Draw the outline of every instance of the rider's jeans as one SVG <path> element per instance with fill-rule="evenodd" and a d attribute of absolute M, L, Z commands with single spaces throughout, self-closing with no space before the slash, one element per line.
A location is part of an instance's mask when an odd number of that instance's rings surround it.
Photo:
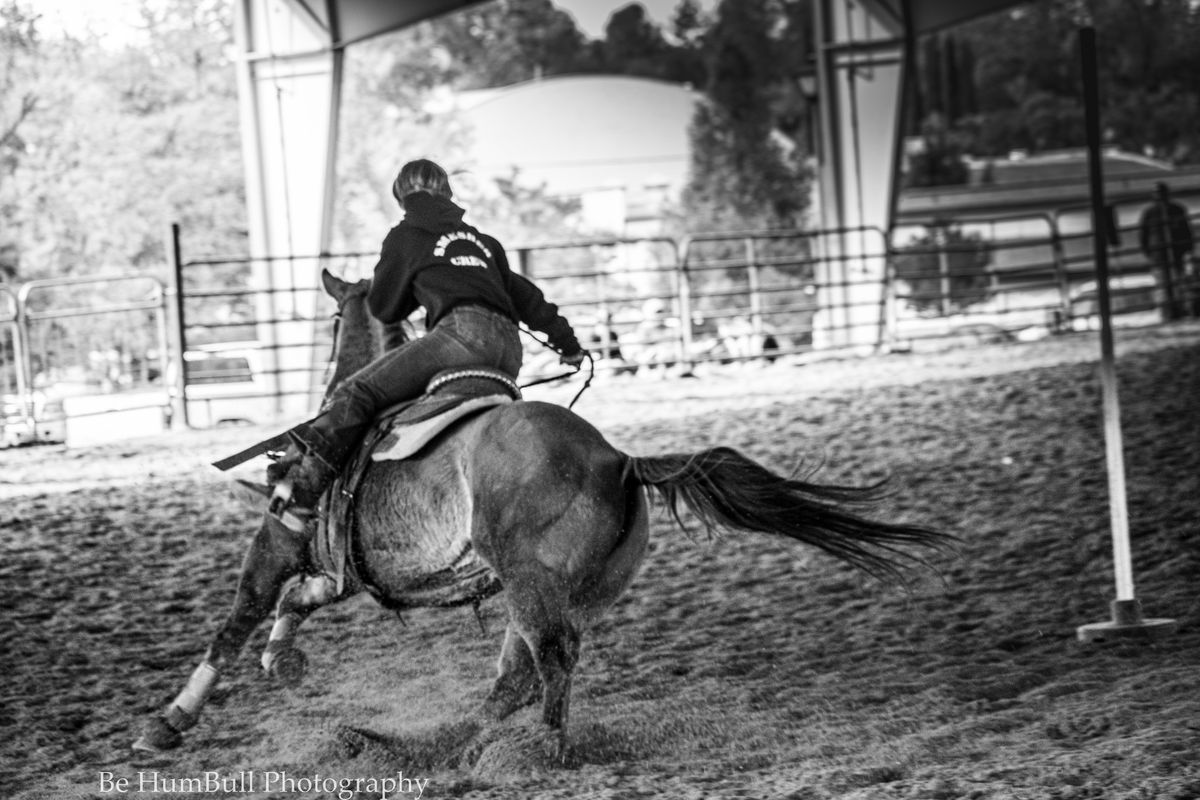
<path fill-rule="evenodd" d="M 327 400 L 322 415 L 296 434 L 311 449 L 332 466 L 338 467 L 358 443 L 377 412 L 399 402 L 419 396 L 436 374 L 446 369 L 482 366 L 499 369 L 515 379 L 522 362 L 522 350 L 517 326 L 503 314 L 478 306 L 456 306 L 425 335 L 387 352 L 340 383 Z"/>

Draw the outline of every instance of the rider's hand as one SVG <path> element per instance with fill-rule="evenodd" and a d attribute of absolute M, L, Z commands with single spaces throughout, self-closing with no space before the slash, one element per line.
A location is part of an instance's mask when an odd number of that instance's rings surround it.
<path fill-rule="evenodd" d="M 585 349 L 581 349 L 575 353 L 567 355 L 562 355 L 560 359 L 560 363 L 574 367 L 579 367 L 588 355 L 588 351 Z"/>

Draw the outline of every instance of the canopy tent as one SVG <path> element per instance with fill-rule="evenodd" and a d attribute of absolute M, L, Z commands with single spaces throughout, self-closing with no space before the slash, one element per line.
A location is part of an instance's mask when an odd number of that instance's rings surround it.
<path fill-rule="evenodd" d="M 301 11 L 327 33 L 329 47 L 338 48 L 395 30 L 481 2 L 481 0 L 393 0 L 387 3 L 376 0 L 294 0 Z"/>

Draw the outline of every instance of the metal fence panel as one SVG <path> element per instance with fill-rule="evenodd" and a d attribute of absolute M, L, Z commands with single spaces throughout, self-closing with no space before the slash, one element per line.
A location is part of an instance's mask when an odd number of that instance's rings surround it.
<path fill-rule="evenodd" d="M 12 395 L 24 391 L 23 371 L 20 366 L 24 359 L 21 350 L 18 304 L 17 296 L 5 286 L 0 286 L 0 391 L 5 395 Z"/>
<path fill-rule="evenodd" d="M 697 361 L 737 361 L 755 358 L 774 358 L 810 349 L 813 341 L 814 319 L 818 311 L 818 234 L 810 231 L 789 230 L 702 234 L 688 237 L 684 243 L 684 268 L 691 291 L 691 332 Z"/>
<path fill-rule="evenodd" d="M 688 348 L 685 331 L 679 324 L 687 286 L 680 268 L 679 247 L 672 238 L 610 238 L 514 246 L 509 257 L 514 268 L 538 284 L 549 300 L 557 304 L 572 324 L 582 344 L 595 352 L 600 369 L 626 372 L 681 363 Z M 559 371 L 557 356 L 526 336 L 526 356 L 522 376 L 533 379 Z"/>
<path fill-rule="evenodd" d="M 66 440 L 68 427 L 82 432 L 90 426 L 85 420 L 122 411 L 126 418 L 124 432 L 133 436 L 160 430 L 169 422 L 170 400 L 165 381 L 170 362 L 166 338 L 166 294 L 162 282 L 152 276 L 123 274 L 32 281 L 22 285 L 17 295 L 17 327 L 12 367 L 17 377 L 19 404 L 26 414 L 22 433 L 16 434 L 11 415 L 6 415 L 6 444 L 18 444 L 34 441 Z M 110 418 L 102 423 L 111 429 L 116 423 Z"/>

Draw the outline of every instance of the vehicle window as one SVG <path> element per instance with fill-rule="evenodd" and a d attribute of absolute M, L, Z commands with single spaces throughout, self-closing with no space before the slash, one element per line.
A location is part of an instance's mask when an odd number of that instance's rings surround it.
<path fill-rule="evenodd" d="M 215 356 L 187 362 L 187 383 L 191 385 L 223 383 L 246 383 L 253 382 L 253 374 L 247 357 L 227 357 Z"/>

